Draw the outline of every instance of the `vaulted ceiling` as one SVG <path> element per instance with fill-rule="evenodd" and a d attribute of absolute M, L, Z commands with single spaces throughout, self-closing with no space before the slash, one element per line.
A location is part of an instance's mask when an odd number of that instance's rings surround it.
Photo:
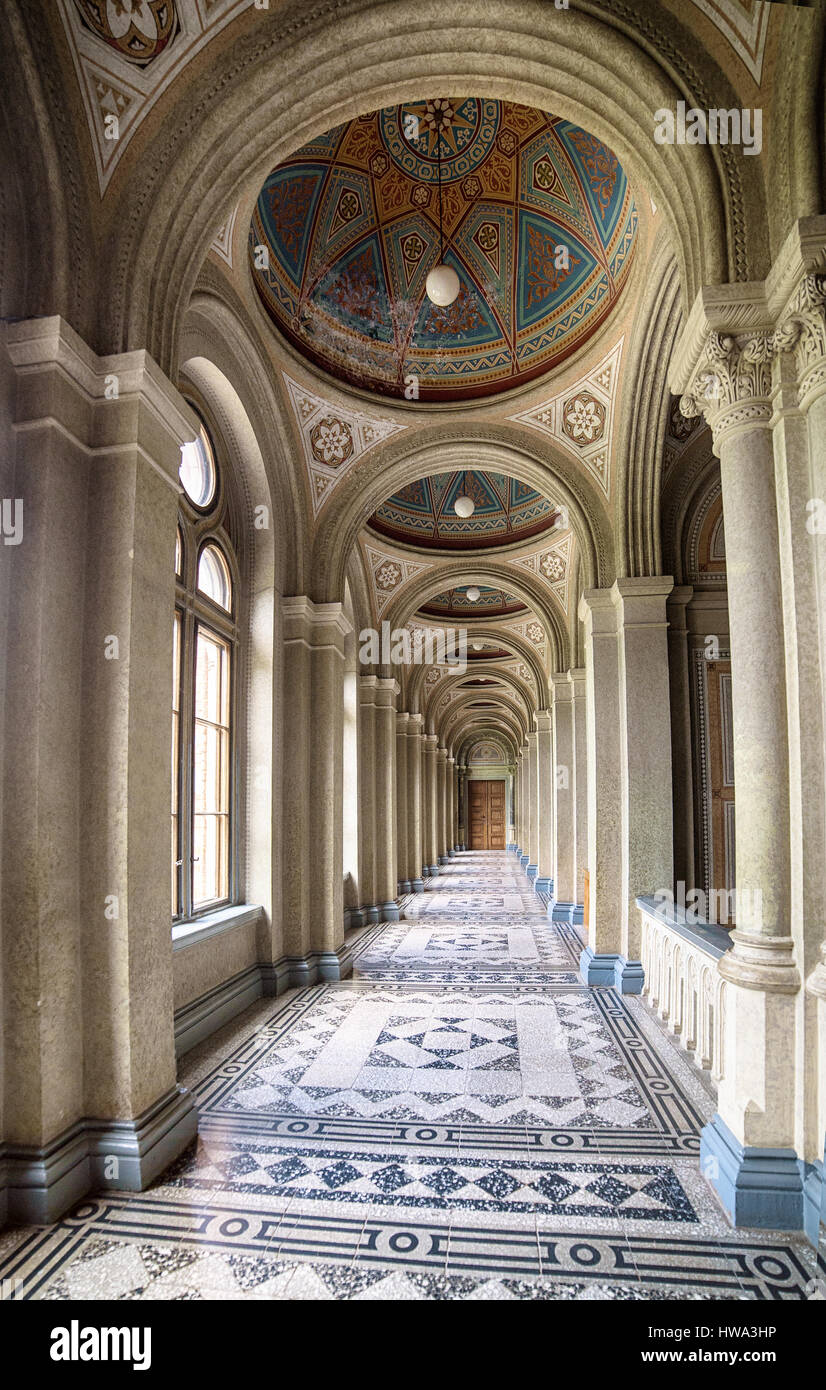
<path fill-rule="evenodd" d="M 564 360 L 593 334 L 616 303 L 631 268 L 638 218 L 627 178 L 616 156 L 591 134 L 548 113 L 489 98 L 436 96 L 366 114 L 307 143 L 271 172 L 258 198 L 249 233 L 250 266 L 257 292 L 278 330 L 316 365 L 361 388 L 408 399 L 457 400 L 493 394 L 538 376 Z M 439 309 L 424 294 L 427 274 L 441 260 L 457 270 L 461 288 L 455 303 Z M 443 241 L 440 245 L 440 176 Z"/>
<path fill-rule="evenodd" d="M 471 469 L 440 474 L 416 480 L 386 500 L 375 512 L 368 523 L 373 531 L 389 539 L 425 548 L 452 550 L 475 550 L 510 544 L 539 535 L 553 527 L 559 516 L 558 507 L 518 479 Z M 459 517 L 454 510 L 456 498 L 467 495 L 476 507 L 470 518 Z"/>

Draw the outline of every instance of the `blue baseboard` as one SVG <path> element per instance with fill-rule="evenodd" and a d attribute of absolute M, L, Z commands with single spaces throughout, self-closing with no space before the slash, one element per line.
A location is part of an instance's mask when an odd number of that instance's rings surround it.
<path fill-rule="evenodd" d="M 552 899 L 548 904 L 547 915 L 550 920 L 554 921 L 571 923 L 574 919 L 575 904 Z"/>
<path fill-rule="evenodd" d="M 586 984 L 590 986 L 614 987 L 622 994 L 641 994 L 644 978 L 644 974 L 641 962 L 627 959 L 618 953 L 595 954 L 590 947 L 585 947 L 580 956 L 580 971 Z"/>
<path fill-rule="evenodd" d="M 715 1114 L 711 1123 L 701 1130 L 700 1169 L 714 1189 L 734 1226 L 778 1230 L 802 1230 L 804 1223 L 803 1165 L 793 1149 L 773 1149 L 742 1146 L 719 1116 Z"/>
<path fill-rule="evenodd" d="M 814 1164 L 806 1165 L 806 1170 L 803 1187 L 803 1221 L 805 1234 L 812 1245 L 817 1249 L 823 1228 L 826 1224 L 826 1212 L 824 1184 L 824 1162 L 818 1159 Z"/>

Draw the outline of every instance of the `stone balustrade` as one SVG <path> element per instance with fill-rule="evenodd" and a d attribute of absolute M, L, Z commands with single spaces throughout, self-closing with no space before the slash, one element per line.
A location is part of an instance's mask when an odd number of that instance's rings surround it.
<path fill-rule="evenodd" d="M 642 926 L 641 958 L 644 972 L 643 995 L 672 1032 L 678 1037 L 697 1065 L 709 1071 L 717 1083 L 723 1077 L 726 1003 L 726 982 L 717 971 L 717 962 L 732 946 L 729 932 L 718 925 L 687 920 L 685 913 L 677 906 L 665 906 L 653 897 L 637 897 L 636 902 L 641 914 Z"/>

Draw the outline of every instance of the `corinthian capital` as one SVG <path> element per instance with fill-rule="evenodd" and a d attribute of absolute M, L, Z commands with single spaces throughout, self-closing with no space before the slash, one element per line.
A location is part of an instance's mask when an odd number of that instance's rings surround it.
<path fill-rule="evenodd" d="M 767 330 L 731 335 L 713 331 L 708 334 L 703 344 L 692 380 L 680 401 L 681 413 L 689 418 L 703 414 L 714 431 L 715 441 L 725 432 L 769 421 L 771 414 L 772 360 L 775 350 L 774 334 Z"/>
<path fill-rule="evenodd" d="M 826 275 L 819 273 L 804 275 L 788 303 L 775 331 L 775 338 L 778 349 L 795 353 L 799 381 L 803 393 L 820 384 L 826 384 Z"/>

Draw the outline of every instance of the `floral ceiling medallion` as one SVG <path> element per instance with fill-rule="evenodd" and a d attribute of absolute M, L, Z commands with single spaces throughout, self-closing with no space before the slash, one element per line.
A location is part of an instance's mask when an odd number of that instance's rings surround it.
<path fill-rule="evenodd" d="M 349 468 L 378 443 L 405 428 L 402 424 L 340 406 L 334 406 L 284 373 L 283 374 L 294 416 L 301 438 L 309 479 L 314 516 L 318 513 Z"/>
<path fill-rule="evenodd" d="M 564 389 L 543 403 L 510 417 L 515 422 L 527 425 L 548 435 L 574 455 L 595 478 L 606 497 L 610 495 L 611 467 L 615 406 L 624 340 L 624 336 L 598 364 L 577 383 Z"/>

